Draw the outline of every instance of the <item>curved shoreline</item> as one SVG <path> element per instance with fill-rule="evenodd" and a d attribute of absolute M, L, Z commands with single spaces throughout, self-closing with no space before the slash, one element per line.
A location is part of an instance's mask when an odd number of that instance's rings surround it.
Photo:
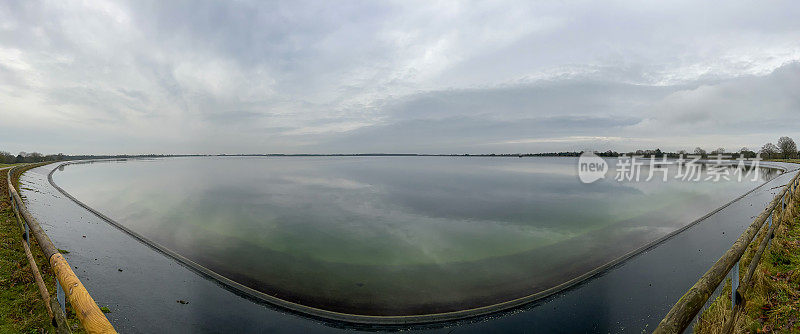
<path fill-rule="evenodd" d="M 152 248 L 176 260 L 186 267 L 205 277 L 210 278 L 224 287 L 246 297 L 304 315 L 322 319 L 355 324 L 374 325 L 410 325 L 446 322 L 483 316 L 513 309 L 530 304 L 571 288 L 620 264 L 658 245 L 713 215 L 761 188 L 772 180 L 763 183 L 726 204 L 712 211 L 700 218 L 660 238 L 631 251 L 588 272 L 545 290 L 523 297 L 496 304 L 464 310 L 442 313 L 400 316 L 374 316 L 342 313 L 311 307 L 277 298 L 248 287 L 227 278 L 152 241 L 120 224 L 76 199 L 54 182 L 52 176 L 56 170 L 66 165 L 97 162 L 110 160 L 94 160 L 90 161 L 65 162 L 56 166 L 48 173 L 48 180 L 51 185 L 80 206 L 88 210 L 111 225 L 119 229 Z M 779 169 L 785 173 L 797 171 L 797 169 L 790 170 L 784 166 L 769 165 L 764 167 Z M 119 161 L 119 159 L 114 159 L 110 161 Z"/>

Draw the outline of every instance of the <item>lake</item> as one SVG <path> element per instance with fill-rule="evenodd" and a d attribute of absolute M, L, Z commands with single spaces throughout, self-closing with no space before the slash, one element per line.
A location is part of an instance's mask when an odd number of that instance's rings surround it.
<path fill-rule="evenodd" d="M 577 177 L 577 158 L 439 157 L 194 157 L 104 162 L 66 165 L 53 174 L 54 182 L 82 202 L 150 240 L 243 285 L 284 300 L 329 311 L 375 316 L 432 314 L 488 306 L 544 291 L 592 270 L 675 231 L 774 177 L 776 170 L 763 170 L 759 179 L 746 181 L 692 182 L 673 179 L 677 168 L 669 167 L 669 181 L 623 182 L 608 179 L 585 185 Z M 608 160 L 613 170 L 616 160 Z"/>

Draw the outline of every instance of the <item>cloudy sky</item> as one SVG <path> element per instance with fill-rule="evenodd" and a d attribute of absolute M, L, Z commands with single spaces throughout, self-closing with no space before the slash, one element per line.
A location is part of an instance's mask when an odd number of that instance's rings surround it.
<path fill-rule="evenodd" d="M 503 1 L 481 2 L 419 1 L 142 1 L 0 0 L 0 150 L 78 153 L 306 153 L 385 152 L 462 153 L 661 148 L 666 150 L 758 147 L 785 134 L 800 140 L 800 8 L 798 1 Z"/>

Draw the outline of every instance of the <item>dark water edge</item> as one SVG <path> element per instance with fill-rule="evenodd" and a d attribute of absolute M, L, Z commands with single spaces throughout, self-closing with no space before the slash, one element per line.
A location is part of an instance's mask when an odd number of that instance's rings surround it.
<path fill-rule="evenodd" d="M 577 287 L 532 305 L 499 315 L 441 325 L 457 332 L 477 330 L 530 331 L 532 326 L 538 331 L 544 328 L 554 331 L 621 331 L 644 324 L 644 328 L 657 323 L 661 316 L 700 274 L 691 275 L 692 270 L 701 274 L 730 244 L 751 220 L 772 197 L 769 187 L 765 187 L 738 203 L 658 246 Z M 35 208 L 39 199 L 43 202 L 55 200 L 44 198 L 36 198 L 38 193 L 28 192 L 30 209 L 37 216 L 54 204 L 40 206 L 39 211 Z M 96 218 L 76 210 L 81 217 L 80 221 L 86 220 L 92 229 L 102 229 Z M 39 181 L 28 186 L 46 192 L 51 196 L 60 196 Z M 215 323 L 200 323 L 196 329 L 214 332 Z M 297 331 L 306 326 L 296 327 L 281 327 L 279 331 Z M 59 248 L 61 240 L 67 240 L 49 232 Z M 321 323 L 292 315 L 287 315 L 311 324 Z M 254 322 L 247 325 L 260 326 L 270 326 L 247 316 Z M 652 304 L 661 304 L 660 313 L 653 316 L 655 310 Z M 682 286 L 669 283 L 682 280 L 689 283 Z M 583 321 L 568 321 L 573 316 L 579 316 Z M 693 238 L 694 234 L 709 234 L 704 238 Z M 436 327 L 416 327 L 412 329 L 432 330 Z M 320 324 L 337 326 L 342 325 L 324 322 Z M 72 252 L 69 257 L 84 258 L 79 256 Z M 60 203 L 67 207 L 75 203 Z M 88 275 L 87 280 L 98 276 Z M 161 255 L 149 253 L 148 257 Z M 675 261 L 683 256 L 684 261 Z M 678 267 L 671 263 L 682 263 Z M 646 289 L 641 285 L 647 281 Z M 726 216 L 721 222 L 719 216 Z M 90 260 L 86 265 L 92 268 Z M 102 253 L 102 248 L 94 250 Z M 112 299 L 120 299 L 118 294 Z M 719 231 L 728 233 L 719 235 Z M 161 284 L 170 284 L 168 280 Z M 716 228 L 708 228 L 716 224 Z M 105 232 L 113 234 L 113 230 Z"/>

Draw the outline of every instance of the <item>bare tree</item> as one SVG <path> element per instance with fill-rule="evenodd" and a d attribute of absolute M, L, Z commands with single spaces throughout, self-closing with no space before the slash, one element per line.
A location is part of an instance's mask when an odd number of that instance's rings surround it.
<path fill-rule="evenodd" d="M 767 143 L 761 148 L 761 152 L 764 157 L 766 158 L 770 158 L 776 154 L 777 154 L 779 150 L 777 146 L 776 146 L 772 143 Z"/>
<path fill-rule="evenodd" d="M 707 158 L 707 151 L 699 147 L 696 147 L 694 150 L 694 154 L 697 155 L 701 156 L 703 158 Z"/>
<path fill-rule="evenodd" d="M 746 147 L 742 147 L 739 151 L 739 157 L 742 158 L 751 159 L 757 157 L 756 152 L 749 150 L 750 149 Z"/>
<path fill-rule="evenodd" d="M 795 142 L 791 138 L 787 137 L 781 137 L 778 142 L 778 147 L 780 151 L 785 159 L 794 158 L 797 154 L 797 146 Z"/>
<path fill-rule="evenodd" d="M 44 157 L 41 153 L 37 152 L 33 152 L 29 154 L 28 158 L 29 162 L 40 162 L 44 161 Z"/>
<path fill-rule="evenodd" d="M 14 162 L 15 158 L 15 156 L 14 156 L 8 152 L 4 151 L 0 151 L 0 163 L 9 164 Z"/>

